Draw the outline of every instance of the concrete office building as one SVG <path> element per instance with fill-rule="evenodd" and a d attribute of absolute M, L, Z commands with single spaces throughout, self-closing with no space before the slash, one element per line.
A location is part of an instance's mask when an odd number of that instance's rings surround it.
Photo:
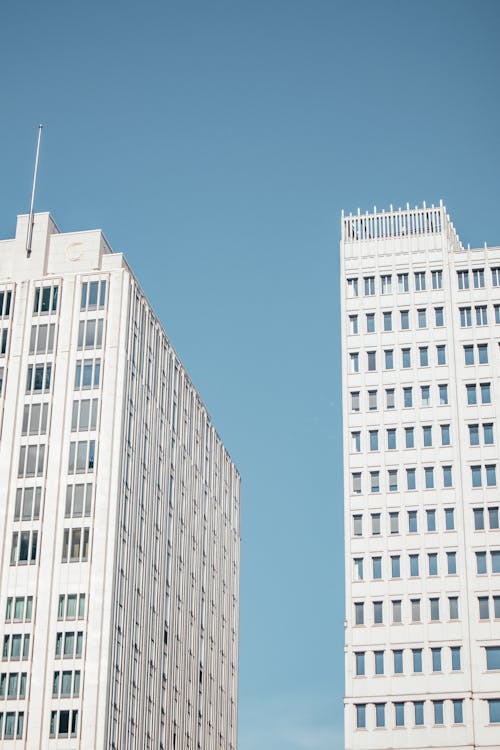
<path fill-rule="evenodd" d="M 452 750 L 500 748 L 500 532 L 499 528 L 500 296 L 500 248 L 464 249 L 444 206 L 342 216 L 341 264 L 345 487 L 346 595 L 346 678 L 345 721 L 347 750 L 446 748 Z"/>
<path fill-rule="evenodd" d="M 121 253 L 113 253 L 100 231 L 60 233 L 49 214 L 35 215 L 31 255 L 26 252 L 28 216 L 19 216 L 15 238 L 0 241 L 0 562 L 0 634 L 2 645 L 0 688 L 0 747 L 72 750 L 188 750 L 236 750 L 239 574 L 239 476 L 185 370 Z"/>

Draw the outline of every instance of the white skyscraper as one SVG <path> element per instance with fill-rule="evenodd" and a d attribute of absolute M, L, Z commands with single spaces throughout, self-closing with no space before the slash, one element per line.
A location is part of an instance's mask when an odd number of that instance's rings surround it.
<path fill-rule="evenodd" d="M 500 361 L 500 248 L 464 249 L 443 206 L 428 208 L 419 208 L 342 217 L 341 261 L 345 494 L 346 594 L 346 689 L 345 708 L 346 750 L 446 748 L 450 750 L 500 749 L 500 552 L 498 467 L 499 463 Z"/>
<path fill-rule="evenodd" d="M 80 750 L 236 750 L 237 709 L 239 574 L 239 474 L 222 444 L 201 401 L 122 254 L 112 252 L 100 230 L 61 234 L 48 214 L 35 215 L 31 257 L 26 252 L 28 216 L 19 216 L 15 238 L 0 242 L 0 631 L 2 646 L 0 686 L 0 748 Z"/>

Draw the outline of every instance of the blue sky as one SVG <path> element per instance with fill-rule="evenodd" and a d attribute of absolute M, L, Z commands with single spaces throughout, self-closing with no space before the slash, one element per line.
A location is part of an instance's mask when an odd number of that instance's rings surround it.
<path fill-rule="evenodd" d="M 343 562 L 339 346 L 338 257 L 340 211 L 444 200 L 463 242 L 500 244 L 500 44 L 500 5 L 497 0 L 447 0 L 421 1 L 234 0 L 38 2 L 18 0 L 0 8 L 0 237 L 13 236 L 16 215 L 28 209 L 36 124 L 45 123 L 36 209 L 51 211 L 63 231 L 102 227 L 113 248 L 125 252 L 203 398 L 243 477 L 239 750 L 336 750 L 342 746 L 343 638 Z"/>

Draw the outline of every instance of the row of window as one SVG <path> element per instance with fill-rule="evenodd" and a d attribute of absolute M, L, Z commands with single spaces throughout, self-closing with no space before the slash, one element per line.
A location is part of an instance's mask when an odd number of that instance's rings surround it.
<path fill-rule="evenodd" d="M 423 575 L 434 577 L 439 575 L 439 552 L 429 552 L 426 557 L 427 562 L 424 568 L 421 561 L 423 556 L 418 553 L 411 553 L 407 557 L 406 575 L 410 577 L 419 577 Z M 381 555 L 375 555 L 370 558 L 370 575 L 373 580 L 383 579 L 384 575 L 383 559 Z M 393 579 L 398 579 L 402 577 L 400 553 L 389 556 L 390 567 L 386 575 Z M 443 557 L 446 562 L 446 575 L 457 575 L 457 558 L 456 551 L 447 551 Z M 365 579 L 365 557 L 353 557 L 353 563 L 355 580 L 361 581 Z M 491 552 L 491 567 L 493 573 L 500 573 L 500 552 Z M 476 553 L 485 556 L 484 567 L 486 567 L 486 552 Z M 478 573 L 487 571 L 480 569 L 478 562 Z M 483 566 L 483 558 L 481 558 L 481 569 Z"/>
<path fill-rule="evenodd" d="M 368 440 L 368 451 L 375 451 L 384 450 L 391 451 L 403 447 L 398 445 L 398 435 L 400 427 L 385 428 L 385 438 L 383 442 L 380 438 L 382 430 L 376 429 L 366 429 Z M 422 425 L 420 447 L 431 447 L 435 444 L 433 438 L 433 425 Z M 439 429 L 439 446 L 447 446 L 451 444 L 450 429 L 450 424 L 440 424 Z M 403 427 L 404 443 L 404 448 L 415 448 L 415 426 Z M 362 452 L 363 447 L 361 430 L 351 431 L 351 451 L 357 453 Z M 493 444 L 493 423 L 483 423 L 484 445 Z M 479 445 L 479 442 L 472 442 L 473 438 L 479 440 L 479 424 L 469 426 L 477 429 L 471 431 L 471 445 Z"/>
<path fill-rule="evenodd" d="M 410 598 L 406 603 L 400 598 L 391 600 L 391 624 L 412 623 L 422 623 L 422 601 L 421 597 Z M 445 612 L 439 596 L 431 597 L 428 600 L 427 620 L 433 622 L 444 620 L 454 621 L 459 619 L 458 596 L 447 596 L 447 607 Z M 387 615 L 384 611 L 384 602 L 381 600 L 371 601 L 371 618 L 369 623 L 366 612 L 369 605 L 363 601 L 354 601 L 354 624 L 358 626 L 369 624 L 374 625 L 380 625 L 388 622 Z"/>
<path fill-rule="evenodd" d="M 16 672 L 12 673 L 0 673 L 0 699 L 24 699 L 26 695 L 27 672 Z"/>
<path fill-rule="evenodd" d="M 387 525 L 386 533 L 396 535 L 401 533 L 400 518 L 403 512 L 397 511 L 390 511 L 387 515 L 388 524 Z M 406 529 L 408 533 L 413 534 L 419 532 L 419 517 L 420 515 L 418 510 L 406 510 L 406 516 L 407 522 Z M 426 523 L 425 528 L 427 532 L 435 532 L 438 530 L 437 517 L 437 509 L 430 508 L 425 510 L 425 517 Z M 442 514 L 444 524 L 439 525 L 447 531 L 451 531 L 455 530 L 455 509 L 452 507 L 447 507 Z M 372 512 L 370 515 L 370 535 L 377 536 L 383 532 L 381 521 L 382 515 L 380 512 Z M 353 536 L 358 537 L 363 536 L 363 513 L 355 513 L 353 516 Z M 498 505 L 492 508 L 493 513 L 492 518 L 496 520 L 497 526 L 493 528 L 498 528 Z M 493 514 L 496 508 L 496 516 Z"/>
<path fill-rule="evenodd" d="M 68 469 L 69 474 L 93 472 L 95 467 L 95 440 L 86 440 L 82 441 L 71 441 L 69 450 Z M 46 453 L 44 444 L 34 444 L 36 445 L 21 446 L 18 467 L 18 478 L 40 477 L 44 476 L 45 458 Z"/>
<path fill-rule="evenodd" d="M 417 482 L 417 469 L 412 467 L 404 469 L 405 481 L 404 487 L 399 486 L 399 469 L 388 469 L 386 487 L 381 489 L 381 472 L 377 470 L 370 470 L 368 492 L 374 494 L 380 493 L 381 491 L 396 492 L 401 490 L 412 491 L 427 489 L 436 489 L 436 474 L 440 475 L 440 488 L 453 488 L 452 466 L 446 464 L 436 471 L 436 467 L 432 466 L 421 467 L 421 480 Z M 362 471 L 351 472 L 352 494 L 362 494 Z M 490 487 L 496 486 L 496 465 L 488 465 L 485 467 L 487 486 Z M 483 485 L 473 483 L 472 487 L 479 487 Z M 470 467 L 475 470 L 482 467 Z"/>
<path fill-rule="evenodd" d="M 362 279 L 362 288 L 364 292 L 364 296 L 373 296 L 377 293 L 384 295 L 396 291 L 400 293 L 405 293 L 410 291 L 410 276 L 409 272 L 401 272 L 396 275 L 394 285 L 393 283 L 393 274 L 380 274 L 378 290 L 375 276 L 364 276 Z M 413 290 L 417 292 L 426 290 L 428 283 L 428 273 L 425 271 L 417 271 L 413 273 Z M 360 290 L 359 277 L 351 276 L 347 280 L 348 293 L 350 297 L 358 297 Z M 434 290 L 443 288 L 443 274 L 442 270 L 433 270 L 431 273 L 431 285 Z"/>
<path fill-rule="evenodd" d="M 382 311 L 382 331 L 387 332 L 395 330 L 395 312 L 391 310 Z M 417 327 L 422 329 L 427 328 L 430 323 L 427 307 L 417 308 Z M 365 315 L 365 324 L 364 328 L 366 333 L 374 333 L 377 331 L 376 320 L 377 313 L 368 311 Z M 399 310 L 399 330 L 410 330 L 411 316 L 411 312 L 409 309 Z M 359 323 L 360 317 L 357 313 L 349 314 L 349 334 L 356 335 L 360 333 L 360 327 Z M 434 313 L 432 320 L 435 327 L 444 327 L 444 307 L 433 307 Z"/>
<path fill-rule="evenodd" d="M 461 270 L 457 271 L 457 281 L 459 290 L 467 289 L 471 288 L 471 279 L 473 288 L 485 288 L 485 268 L 477 268 L 479 269 L 467 270 Z M 491 284 L 494 288 L 500 286 L 500 267 L 490 267 L 491 277 Z"/>
<path fill-rule="evenodd" d="M 30 634 L 28 633 L 23 634 L 16 633 L 4 635 L 2 653 L 2 660 L 25 660 L 29 658 L 30 646 Z"/>
<path fill-rule="evenodd" d="M 486 508 L 473 508 L 474 524 L 474 530 L 484 530 L 486 527 L 486 520 L 487 520 L 489 530 L 497 530 L 500 528 L 499 509 L 499 505 L 493 505 Z"/>
<path fill-rule="evenodd" d="M 90 531 L 88 527 L 80 528 L 64 529 L 63 536 L 62 562 L 84 562 L 88 560 Z M 38 531 L 34 530 L 27 530 L 19 532 L 13 532 L 12 541 L 10 563 L 12 565 L 20 565 L 35 564 L 37 560 L 38 538 Z"/>
<path fill-rule="evenodd" d="M 477 326 L 484 326 L 488 325 L 488 306 L 483 304 L 481 305 L 459 307 L 460 321 L 460 327 L 465 328 L 472 327 L 474 323 Z M 500 304 L 494 304 L 493 307 L 495 324 L 500 324 Z"/>
<path fill-rule="evenodd" d="M 65 517 L 70 518 L 89 517 L 91 514 L 92 504 L 93 486 L 90 482 L 86 484 L 69 484 L 67 487 L 65 507 Z M 14 521 L 39 520 L 41 513 L 42 491 L 42 487 L 17 488 L 14 515 Z"/>
<path fill-rule="evenodd" d="M 86 599 L 85 593 L 75 594 L 62 594 L 59 596 L 58 609 L 58 620 L 64 620 L 83 619 L 85 615 Z M 13 597 L 12 596 L 7 598 L 6 604 L 5 623 L 16 622 L 31 622 L 33 613 L 33 596 Z"/>
<path fill-rule="evenodd" d="M 400 351 L 399 363 L 397 364 L 398 368 L 407 369 L 412 368 L 412 351 L 411 347 L 402 347 Z M 387 371 L 395 369 L 396 365 L 394 349 L 383 349 L 383 369 Z M 447 365 L 446 354 L 446 344 L 440 344 L 435 346 L 435 355 L 432 363 L 437 366 Z M 427 367 L 431 364 L 429 356 L 429 346 L 425 345 L 418 347 L 418 363 L 420 367 Z M 377 350 L 370 350 L 366 352 L 366 368 L 369 373 L 377 370 Z M 360 352 L 349 352 L 350 373 L 360 373 Z M 480 344 L 482 361 L 480 363 L 487 363 L 487 344 Z M 468 346 L 463 349 L 469 349 L 473 347 Z"/>
<path fill-rule="evenodd" d="M 429 407 L 434 403 L 430 393 L 435 393 L 435 403 L 439 405 L 446 405 L 449 403 L 448 390 L 448 384 L 438 384 L 436 388 L 429 385 L 424 385 L 420 386 L 420 406 L 425 407 Z M 385 409 L 406 408 L 413 408 L 414 404 L 414 390 L 413 386 L 406 386 L 401 389 L 402 398 L 400 402 L 396 400 L 396 388 L 385 388 Z M 367 401 L 368 411 L 377 411 L 379 408 L 378 389 L 371 389 L 367 391 Z M 351 411 L 356 412 L 361 412 L 361 391 L 350 391 L 351 403 Z M 485 386 L 485 398 L 490 392 L 489 388 L 490 384 L 480 384 Z M 485 401 L 482 403 L 489 403 L 492 401 Z M 486 392 L 486 385 L 488 389 Z"/>
<path fill-rule="evenodd" d="M 405 701 L 390 703 L 355 704 L 356 714 L 356 729 L 367 729 L 367 709 L 373 709 L 373 717 L 369 724 L 375 728 L 386 728 L 386 714 L 391 713 L 390 726 L 394 728 L 426 726 L 426 712 L 432 705 L 432 721 L 435 726 L 442 726 L 451 724 L 458 725 L 464 725 L 463 706 L 464 701 L 460 699 L 440 699 L 429 701 Z M 489 699 L 488 703 L 489 707 L 489 723 L 500 723 L 500 700 Z M 409 715 L 411 710 L 411 720 Z"/>
<path fill-rule="evenodd" d="M 51 711 L 50 726 L 50 737 L 55 738 L 76 737 L 78 729 L 78 710 L 61 710 L 57 711 Z"/>
<path fill-rule="evenodd" d="M 82 284 L 80 309 L 83 311 L 89 311 L 104 308 L 106 299 L 106 280 L 96 280 L 98 281 L 84 282 Z M 35 288 L 33 314 L 35 315 L 55 313 L 58 305 L 59 289 L 59 285 L 52 285 Z M 7 291 L 4 296 L 3 290 L 0 294 L 0 310 L 4 309 L 3 316 L 8 316 L 10 307 L 11 292 Z"/>
<path fill-rule="evenodd" d="M 451 646 L 449 647 L 437 647 L 424 650 L 419 648 L 393 649 L 390 656 L 383 650 L 376 650 L 372 652 L 358 651 L 354 652 L 355 676 L 379 676 L 389 674 L 411 674 L 461 671 L 461 646 Z M 490 665 L 497 663 L 495 655 L 490 656 L 487 648 L 487 669 L 499 669 Z M 369 661 L 370 668 L 366 669 Z"/>

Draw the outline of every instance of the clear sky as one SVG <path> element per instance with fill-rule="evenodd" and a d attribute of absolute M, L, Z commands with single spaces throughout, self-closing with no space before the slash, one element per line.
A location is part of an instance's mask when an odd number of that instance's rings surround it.
<path fill-rule="evenodd" d="M 243 478 L 240 677 L 240 750 L 336 750 L 342 747 L 343 639 L 343 541 L 338 262 L 340 211 L 444 200 L 463 242 L 500 244 L 500 2 L 496 0 L 380 0 L 341 2 L 333 0 L 84 0 L 20 0 L 0 4 L 0 238 L 14 236 L 16 214 L 28 211 L 37 122 L 45 125 L 36 209 L 52 212 L 62 231 L 102 228 L 114 249 L 124 251 L 202 396 Z"/>

